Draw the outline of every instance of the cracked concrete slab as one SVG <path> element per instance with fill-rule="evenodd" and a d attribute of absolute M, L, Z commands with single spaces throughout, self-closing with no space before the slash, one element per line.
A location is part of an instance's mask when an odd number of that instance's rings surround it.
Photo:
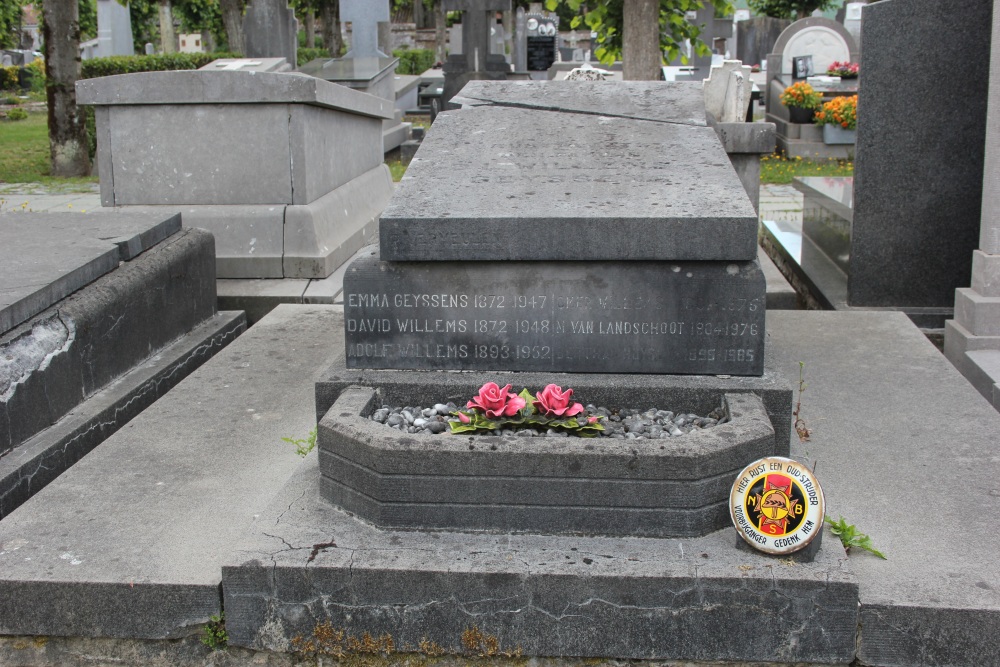
<path fill-rule="evenodd" d="M 482 80 L 468 82 L 450 103 L 455 104 L 492 105 L 556 111 L 568 113 L 585 114 L 697 126 L 707 126 L 703 87 L 701 82 L 653 82 L 637 81 L 617 82 L 613 85 L 595 81 L 492 81 Z"/>
<path fill-rule="evenodd" d="M 0 634 L 161 638 L 182 636 L 220 612 L 221 563 L 300 462 L 293 447 L 281 441 L 282 436 L 303 437 L 314 426 L 313 386 L 320 369 L 328 365 L 333 352 L 327 334 L 342 323 L 326 306 L 278 308 L 2 521 L 0 525 Z"/>
<path fill-rule="evenodd" d="M 218 313 L 158 351 L 155 355 L 73 409 L 55 424 L 36 434 L 0 458 L 0 518 L 7 515 L 159 398 L 191 372 L 242 333 L 247 325 L 242 311 Z"/>
<path fill-rule="evenodd" d="M 254 526 L 254 533 L 222 572 L 230 642 L 259 649 L 287 650 L 292 636 L 310 634 L 315 626 L 327 620 L 355 635 L 391 633 L 397 646 L 415 646 L 425 637 L 449 650 L 461 651 L 460 633 L 473 625 L 498 638 L 503 649 L 520 649 L 526 655 L 663 659 L 846 663 L 853 659 L 857 617 L 857 589 L 845 555 L 837 540 L 826 540 L 814 562 L 773 559 L 737 546 L 741 538 L 731 529 L 692 539 L 599 538 L 471 533 L 382 531 L 340 511 L 319 497 L 320 475 L 315 455 L 310 456 Z"/>
<path fill-rule="evenodd" d="M 135 258 L 93 281 L 0 337 L 0 426 L 0 456 L 52 425 L 87 398 L 112 383 L 165 346 L 215 314 L 214 242 L 210 234 L 199 229 L 179 231 Z"/>

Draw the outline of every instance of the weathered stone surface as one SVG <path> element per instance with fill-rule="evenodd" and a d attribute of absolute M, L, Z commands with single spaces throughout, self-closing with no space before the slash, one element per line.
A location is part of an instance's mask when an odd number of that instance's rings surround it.
<path fill-rule="evenodd" d="M 991 516 L 997 506 L 1000 463 L 996 456 L 996 433 L 1000 432 L 1000 416 L 903 314 L 879 312 L 807 312 L 771 311 L 768 315 L 770 361 L 787 374 L 796 373 L 802 360 L 807 388 L 802 395 L 802 418 L 812 431 L 809 442 L 792 444 L 792 456 L 817 469 L 831 517 L 844 517 L 872 538 L 873 545 L 889 557 L 884 561 L 852 548 L 849 561 L 860 585 L 861 618 L 858 663 L 877 665 L 977 665 L 991 662 L 1000 652 L 1000 605 L 995 582 L 1000 581 L 1000 532 L 974 527 L 950 537 L 927 533 L 929 517 L 928 492 L 934 497 L 933 524 L 960 527 L 969 516 Z M 921 415 L 949 416 L 942 421 L 926 420 Z M 949 446 L 942 447 L 942 428 Z M 834 540 L 824 539 L 824 550 Z"/>
<path fill-rule="evenodd" d="M 838 541 L 827 540 L 814 562 L 791 564 L 735 548 L 738 537 L 730 528 L 700 538 L 670 539 L 605 538 L 380 531 L 337 510 L 318 497 L 319 474 L 311 457 L 260 519 L 259 530 L 222 572 L 227 625 L 231 643 L 258 648 L 284 646 L 296 634 L 308 636 L 316 625 L 326 620 L 354 635 L 391 633 L 397 646 L 417 645 L 424 637 L 449 650 L 461 651 L 460 634 L 474 623 L 482 632 L 497 636 L 502 650 L 520 649 L 525 655 L 706 660 L 847 663 L 853 658 L 857 625 L 857 590 Z"/>
<path fill-rule="evenodd" d="M 562 112 L 486 106 L 440 114 L 381 218 L 380 234 L 382 259 L 397 261 L 492 260 L 752 260 L 756 253 L 757 216 L 714 131 L 707 127 Z"/>
<path fill-rule="evenodd" d="M 617 82 L 612 86 L 602 82 L 568 81 L 470 81 L 452 101 L 555 111 L 700 126 L 706 126 L 705 104 L 701 82 Z"/>
<path fill-rule="evenodd" d="M 149 358 L 151 354 L 178 338 L 215 314 L 214 244 L 211 235 L 201 230 L 183 230 L 21 325 L 0 336 L 0 412 L 7 427 L 0 431 L 0 455 L 50 426 L 84 400 Z M 74 219 L 87 217 L 55 213 Z"/>
<path fill-rule="evenodd" d="M 4 269 L 0 277 L 0 333 L 5 332 L 44 310 L 61 299 L 117 267 L 120 261 L 127 261 L 181 229 L 181 219 L 174 211 L 150 215 L 92 212 L 87 215 L 69 215 L 61 213 L 40 213 L 5 215 L 0 230 L 0 265 Z"/>
<path fill-rule="evenodd" d="M 160 349 L 154 357 L 130 371 L 107 387 L 89 397 L 56 423 L 27 439 L 0 459 L 0 518 L 7 515 L 158 399 L 185 377 L 242 333 L 246 327 L 246 320 L 242 312 L 220 312 L 175 341 Z M 7 432 L 7 412 L 0 409 L 0 432 Z"/>
<path fill-rule="evenodd" d="M 330 307 L 302 306 L 274 311 L 40 492 L 0 522 L 0 634 L 157 638 L 185 636 L 220 610 L 221 562 L 237 558 L 238 541 L 301 462 L 293 447 L 282 444 L 281 437 L 305 435 L 315 422 L 310 401 L 317 372 L 328 364 L 335 353 L 327 341 L 330 329 L 343 324 Z"/>
<path fill-rule="evenodd" d="M 987 109 L 992 0 L 961 0 L 945 4 L 932 0 L 892 1 L 866 5 L 862 38 L 864 60 L 858 106 L 864 109 L 864 119 L 858 126 L 851 256 L 848 302 L 855 306 L 894 306 L 951 307 L 956 287 L 968 287 L 973 253 L 979 244 Z M 909 63 L 925 58 L 927 43 L 953 44 L 948 60 L 930 60 L 926 67 L 912 68 Z M 940 122 L 939 118 L 963 118 L 959 123 Z M 967 95 L 971 89 L 981 94 Z"/>
<path fill-rule="evenodd" d="M 82 80 L 77 83 L 77 102 L 84 105 L 107 106 L 160 104 L 302 104 L 331 108 L 381 119 L 393 119 L 393 104 L 388 101 L 362 94 L 343 86 L 339 86 L 308 76 L 292 73 L 240 71 L 220 72 L 207 72 L 200 69 L 136 73 Z"/>
<path fill-rule="evenodd" d="M 765 283 L 758 262 L 653 262 L 595 263 L 483 262 L 405 263 L 380 261 L 374 250 L 352 263 L 344 279 L 347 361 L 351 368 L 546 370 L 558 372 L 677 373 L 760 375 L 763 370 Z"/>
<path fill-rule="evenodd" d="M 285 209 L 282 231 L 283 250 L 282 273 L 286 278 L 308 278 L 321 279 L 329 276 L 359 250 L 374 241 L 377 235 L 379 215 L 392 195 L 394 184 L 388 167 L 378 162 L 375 167 L 335 189 L 308 205 L 292 205 Z"/>
<path fill-rule="evenodd" d="M 428 434 L 407 435 L 368 418 L 383 401 L 375 388 L 352 387 L 345 390 L 318 425 L 323 497 L 382 528 L 417 528 L 427 530 L 486 530 L 497 532 L 673 537 L 704 535 L 730 525 L 725 505 L 735 473 L 743 466 L 775 451 L 774 432 L 760 399 L 752 394 L 727 394 L 717 398 L 730 419 L 727 423 L 666 440 L 631 440 L 496 436 L 451 437 Z M 431 405 L 438 400 L 435 395 L 413 396 L 407 404 Z"/>

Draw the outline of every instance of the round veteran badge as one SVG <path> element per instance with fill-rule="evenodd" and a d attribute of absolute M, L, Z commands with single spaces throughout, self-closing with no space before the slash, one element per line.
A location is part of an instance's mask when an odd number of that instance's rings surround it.
<path fill-rule="evenodd" d="M 758 550 L 771 554 L 789 554 L 805 548 L 821 532 L 825 510 L 824 497 L 817 479 L 804 465 L 784 457 L 766 457 L 753 462 L 739 473 L 734 482 L 730 496 L 730 513 L 734 525 L 744 540 Z"/>

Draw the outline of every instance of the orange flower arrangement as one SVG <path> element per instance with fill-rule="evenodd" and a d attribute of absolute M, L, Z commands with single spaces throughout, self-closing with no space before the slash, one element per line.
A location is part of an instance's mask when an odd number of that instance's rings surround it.
<path fill-rule="evenodd" d="M 815 114 L 814 122 L 819 125 L 831 124 L 838 125 L 847 130 L 855 130 L 857 126 L 857 95 L 853 96 L 839 96 L 824 104 Z"/>
<path fill-rule="evenodd" d="M 808 83 L 799 81 L 786 88 L 780 98 L 781 104 L 787 107 L 795 107 L 809 109 L 813 109 L 819 106 L 822 97 Z"/>

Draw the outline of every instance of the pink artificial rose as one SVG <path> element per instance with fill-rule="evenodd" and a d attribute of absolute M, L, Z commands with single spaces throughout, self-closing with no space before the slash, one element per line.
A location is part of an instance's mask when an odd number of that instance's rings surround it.
<path fill-rule="evenodd" d="M 569 417 L 580 413 L 584 409 L 581 403 L 569 403 L 574 389 L 568 389 L 564 392 L 558 385 L 550 384 L 537 394 L 536 399 L 533 403 L 534 407 L 543 414 L 562 417 Z"/>
<path fill-rule="evenodd" d="M 488 382 L 481 387 L 477 396 L 467 403 L 467 408 L 476 408 L 482 410 L 487 417 L 512 416 L 525 406 L 525 400 L 516 394 L 510 392 L 511 387 L 510 383 L 501 389 L 496 383 Z"/>
<path fill-rule="evenodd" d="M 468 424 L 471 422 L 471 418 L 467 415 L 459 411 L 456 413 L 460 422 L 464 424 Z"/>

